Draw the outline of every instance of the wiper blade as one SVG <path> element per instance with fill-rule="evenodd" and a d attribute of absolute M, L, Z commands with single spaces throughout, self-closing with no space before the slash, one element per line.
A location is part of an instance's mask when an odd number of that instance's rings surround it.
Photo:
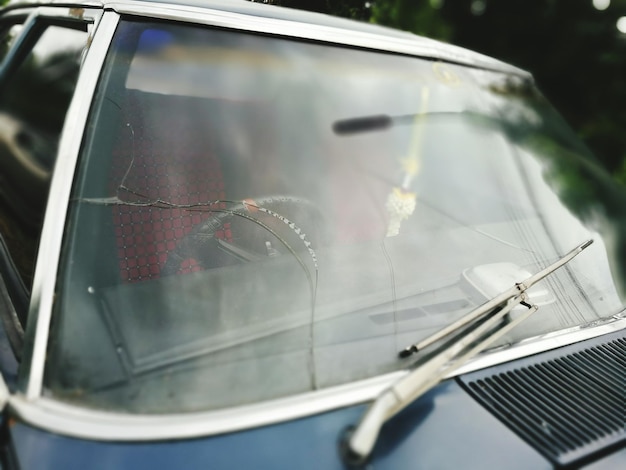
<path fill-rule="evenodd" d="M 344 457 L 350 464 L 359 464 L 365 461 L 372 451 L 381 428 L 384 423 L 441 381 L 449 374 L 533 314 L 539 307 L 527 303 L 527 290 L 535 284 L 564 265 L 593 243 L 589 239 L 544 269 L 510 288 L 469 313 L 459 320 L 420 342 L 405 349 L 404 351 L 418 351 L 471 325 L 477 326 L 444 349 L 431 357 L 380 394 L 370 406 L 359 423 L 345 440 Z M 505 316 L 519 304 L 527 306 L 527 310 L 507 322 L 503 321 Z"/>
<path fill-rule="evenodd" d="M 419 113 L 400 115 L 392 115 L 382 114 L 350 118 L 335 121 L 332 125 L 333 132 L 338 135 L 349 135 L 359 133 L 383 130 L 387 129 L 395 125 L 414 125 L 416 121 L 427 118 L 429 119 L 448 116 L 464 116 L 474 118 L 481 121 L 488 121 L 488 118 L 477 113 L 469 111 L 435 111 L 437 112 Z"/>
<path fill-rule="evenodd" d="M 334 132 L 340 135 L 371 131 L 387 129 L 393 124 L 393 118 L 388 115 L 382 114 L 380 115 L 376 115 L 359 117 L 340 120 L 334 122 L 332 127 Z"/>

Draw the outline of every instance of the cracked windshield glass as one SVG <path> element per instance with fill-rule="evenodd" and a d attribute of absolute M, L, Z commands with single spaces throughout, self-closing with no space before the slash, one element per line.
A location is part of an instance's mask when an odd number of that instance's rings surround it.
<path fill-rule="evenodd" d="M 587 154 L 525 76 L 508 75 L 429 60 L 188 26 L 121 22 L 109 52 L 88 123 L 71 204 L 56 299 L 45 380 L 48 395 L 89 407 L 139 413 L 158 413 L 217 409 L 262 401 L 365 379 L 409 367 L 413 359 L 399 359 L 398 352 L 449 324 L 497 294 L 537 272 L 589 238 L 595 241 L 585 252 L 529 290 L 530 302 L 539 306 L 538 312 L 497 342 L 500 349 L 528 338 L 599 321 L 619 313 L 622 304 L 614 279 L 620 274 L 613 264 L 605 218 L 624 205 Z M 526 308 L 520 305 L 509 314 L 513 318 Z"/>

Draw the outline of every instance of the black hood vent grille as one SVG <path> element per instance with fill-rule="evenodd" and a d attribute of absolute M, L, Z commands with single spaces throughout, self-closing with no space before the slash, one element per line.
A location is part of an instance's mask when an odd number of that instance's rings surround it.
<path fill-rule="evenodd" d="M 519 361 L 463 376 L 460 381 L 472 395 L 516 433 L 555 464 L 561 466 L 569 465 L 626 440 L 626 339 L 623 332 L 607 341 L 607 337 L 595 341 L 580 343 Z"/>

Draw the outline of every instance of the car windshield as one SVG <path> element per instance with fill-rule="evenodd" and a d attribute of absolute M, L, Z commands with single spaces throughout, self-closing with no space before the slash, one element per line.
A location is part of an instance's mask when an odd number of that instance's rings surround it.
<path fill-rule="evenodd" d="M 46 394 L 92 408 L 138 413 L 170 413 L 218 409 L 278 398 L 373 377 L 410 366 L 397 352 L 456 320 L 486 300 L 536 272 L 588 238 L 596 240 L 589 249 L 529 291 L 540 310 L 499 342 L 499 348 L 536 336 L 608 318 L 622 309 L 607 241 L 597 233 L 608 210 L 597 196 L 609 183 L 526 77 L 404 56 L 193 26 L 121 21 L 109 52 L 89 118 L 72 197 L 58 281 L 45 375 Z"/>

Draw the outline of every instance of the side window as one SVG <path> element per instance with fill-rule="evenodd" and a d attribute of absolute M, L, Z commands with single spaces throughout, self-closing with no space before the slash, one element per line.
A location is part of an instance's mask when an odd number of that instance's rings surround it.
<path fill-rule="evenodd" d="M 5 29 L 0 51 L 4 56 L 0 73 L 0 242 L 0 271 L 18 314 L 24 323 L 27 302 L 32 281 L 36 255 L 51 176 L 63 123 L 77 80 L 82 57 L 88 38 L 86 24 L 75 21 L 65 23 L 61 20 L 39 17 L 23 27 L 25 35 L 12 42 L 11 36 L 19 31 L 20 25 L 12 25 Z"/>
<path fill-rule="evenodd" d="M 24 21 L 27 19 L 27 15 L 23 14 L 16 14 L 16 15 L 5 17 L 0 25 L 0 63 L 4 60 L 11 46 L 22 30 Z"/>

